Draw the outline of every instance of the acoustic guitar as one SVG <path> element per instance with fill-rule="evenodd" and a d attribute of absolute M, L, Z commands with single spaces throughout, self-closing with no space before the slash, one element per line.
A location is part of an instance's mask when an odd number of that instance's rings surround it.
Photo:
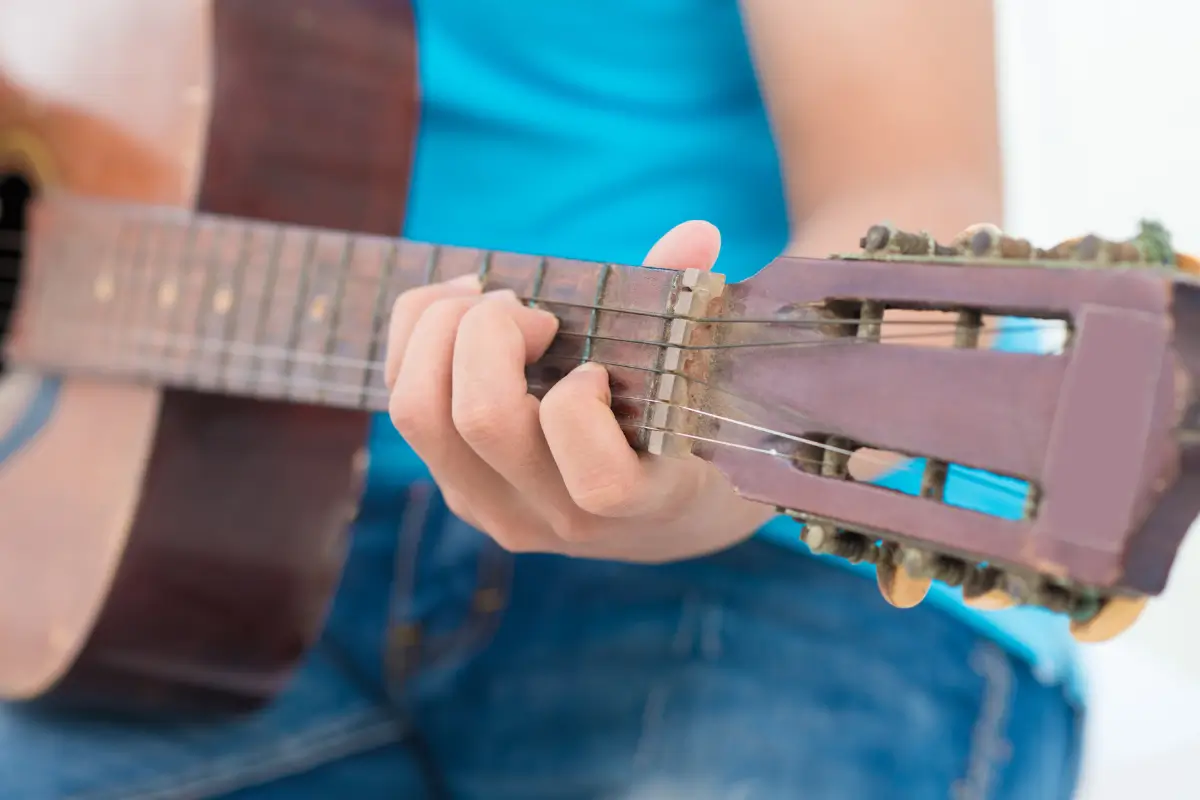
<path fill-rule="evenodd" d="M 547 354 L 528 369 L 530 391 L 538 395 L 581 361 L 605 363 L 614 381 L 614 409 L 635 448 L 660 457 L 697 456 L 711 461 L 743 495 L 798 518 L 812 550 L 875 564 L 885 598 L 902 608 L 919 602 L 935 579 L 958 587 L 979 607 L 1036 604 L 1069 616 L 1081 641 L 1110 638 L 1132 622 L 1147 598 L 1163 592 L 1181 540 L 1200 510 L 1200 281 L 1196 261 L 1173 252 L 1166 232 L 1150 224 L 1128 242 L 1086 237 L 1045 249 L 982 225 L 949 242 L 877 224 L 853 252 L 824 259 L 779 258 L 745 281 L 728 285 L 714 275 L 400 241 L 415 130 L 417 90 L 411 16 L 405 4 L 350 0 L 226 0 L 184 4 L 108 0 L 119 37 L 84 28 L 61 51 L 88 55 L 69 65 L 0 64 L 0 341 L 0 697 L 150 709 L 249 710 L 274 697 L 317 636 L 337 585 L 363 480 L 368 418 L 388 405 L 382 375 L 387 315 L 394 297 L 409 287 L 472 273 L 560 316 L 562 330 Z M 1052 321 L 1064 331 L 1060 345 L 1033 353 L 981 347 L 1000 317 Z M 891 455 L 923 460 L 921 493 L 910 496 L 860 478 L 855 467 Z M 944 495 L 951 472 L 987 491 L 1019 493 L 1020 516 L 997 518 Z M 896 310 L 940 312 L 941 317 L 891 330 Z M 954 347 L 929 347 L 923 338 L 950 325 Z M 10 3 L 3 13 L 38 14 L 31 1 Z"/>

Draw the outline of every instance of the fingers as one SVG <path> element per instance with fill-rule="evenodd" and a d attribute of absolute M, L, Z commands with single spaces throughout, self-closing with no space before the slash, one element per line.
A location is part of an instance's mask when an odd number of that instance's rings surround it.
<path fill-rule="evenodd" d="M 675 460 L 660 464 L 658 459 L 643 460 L 630 446 L 610 407 L 610 393 L 607 371 L 598 364 L 586 364 L 574 370 L 551 389 L 542 400 L 540 410 L 541 427 L 566 489 L 574 503 L 591 514 L 611 518 L 652 515 L 677 502 L 679 497 L 694 485 L 694 470 L 682 469 L 682 462 Z"/>
<path fill-rule="evenodd" d="M 721 238 L 719 230 L 709 222 L 695 220 L 682 223 L 669 231 L 652 247 L 643 262 L 643 266 L 667 269 L 711 269 L 718 257 L 721 245 Z"/>
<path fill-rule="evenodd" d="M 683 467 L 679 462 L 661 463 L 655 459 L 642 460 L 630 446 L 612 411 L 607 371 L 598 364 L 587 364 L 574 370 L 547 393 L 540 405 L 540 424 L 566 490 L 575 504 L 589 513 L 603 517 L 626 517 L 657 513 L 678 503 L 680 498 L 695 490 L 701 472 Z M 718 229 L 706 221 L 687 221 L 670 230 L 651 248 L 644 261 L 645 266 L 675 269 L 711 269 L 720 253 L 721 239 Z"/>
<path fill-rule="evenodd" d="M 395 385 L 410 336 L 420 317 L 429 306 L 440 300 L 461 297 L 478 296 L 482 290 L 476 275 L 468 275 L 449 281 L 425 286 L 402 293 L 394 303 L 389 323 L 385 369 L 385 384 L 390 391 Z"/>
<path fill-rule="evenodd" d="M 421 310 L 417 301 L 402 305 L 402 312 L 413 309 L 417 319 L 398 327 L 403 341 L 388 344 L 403 355 L 396 358 L 397 370 L 389 402 L 389 413 L 394 426 L 427 465 L 453 512 L 495 538 L 501 545 L 512 551 L 543 550 L 554 537 L 543 520 L 503 477 L 482 460 L 456 429 L 453 417 L 453 369 L 456 341 L 464 320 L 475 309 L 495 303 L 494 296 L 461 291 L 443 292 Z"/>
<path fill-rule="evenodd" d="M 563 519 L 551 520 L 552 525 L 565 523 L 570 514 L 567 498 L 538 422 L 538 401 L 528 393 L 524 367 L 542 355 L 558 330 L 558 320 L 551 313 L 522 306 L 510 291 L 492 294 L 465 315 L 458 330 L 453 365 L 452 419 L 456 430 L 476 453 L 515 487 Z"/>
<path fill-rule="evenodd" d="M 511 292 L 482 293 L 476 276 L 405 292 L 393 305 L 384 378 L 390 392 L 389 411 L 393 424 L 426 463 L 453 510 L 511 550 L 562 550 L 561 540 L 582 541 L 602 531 L 605 518 L 654 516 L 700 492 L 702 471 L 676 460 L 643 459 L 632 449 L 611 409 L 607 370 L 596 364 L 580 367 L 554 386 L 540 403 L 528 393 L 524 368 L 543 354 L 558 331 L 558 321 L 552 314 L 523 306 Z M 705 222 L 687 222 L 668 232 L 646 255 L 647 267 L 711 269 L 722 244 L 716 228 Z"/>

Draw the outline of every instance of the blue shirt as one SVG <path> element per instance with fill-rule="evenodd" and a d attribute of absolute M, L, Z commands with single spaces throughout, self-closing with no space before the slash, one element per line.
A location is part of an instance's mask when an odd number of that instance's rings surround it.
<path fill-rule="evenodd" d="M 735 0 L 609 0 L 605 2 L 415 0 L 422 100 L 420 129 L 405 237 L 423 241 L 635 264 L 667 229 L 686 219 L 707 219 L 721 228 L 724 244 L 717 268 L 734 281 L 748 277 L 780 253 L 789 238 L 780 167 Z M 1040 675 L 1066 682 L 1078 697 L 1081 687 L 1073 644 L 1064 619 L 1033 608 L 980 614 L 962 605 L 959 592 L 937 584 L 928 599 L 1035 665 Z M 374 424 L 368 493 L 386 492 L 426 473 L 383 415 Z M 954 468 L 947 485 L 947 500 L 1001 516 L 1021 516 L 1020 492 L 996 490 Z M 886 476 L 880 483 L 913 494 L 919 489 L 922 465 L 912 462 Z M 795 522 L 779 518 L 760 533 L 786 546 L 803 548 Z M 830 558 L 840 568 L 873 571 Z M 1008 346 L 1029 346 L 1010 337 Z"/>

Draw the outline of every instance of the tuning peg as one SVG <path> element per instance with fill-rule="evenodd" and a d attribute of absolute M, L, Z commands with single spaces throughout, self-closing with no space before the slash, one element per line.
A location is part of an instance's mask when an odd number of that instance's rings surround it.
<path fill-rule="evenodd" d="M 965 574 L 962 584 L 964 602 L 967 606 L 984 611 L 994 611 L 1012 607 L 1021 603 L 1008 589 L 1008 575 L 994 567 L 978 565 Z"/>
<path fill-rule="evenodd" d="M 968 254 L 978 257 L 999 254 L 999 245 L 1003 237 L 1003 231 L 997 226 L 990 223 L 979 223 L 966 228 L 952 240 L 950 246 L 960 253 Z"/>
<path fill-rule="evenodd" d="M 1176 253 L 1175 258 L 1177 268 L 1184 272 L 1200 276 L 1200 258 L 1187 254 Z"/>
<path fill-rule="evenodd" d="M 973 596 L 964 596 L 964 604 L 975 609 L 985 611 L 997 611 L 1017 606 L 1017 600 L 1002 589 L 994 589 L 979 595 Z"/>
<path fill-rule="evenodd" d="M 932 585 L 932 577 L 915 577 L 905 563 L 904 550 L 892 542 L 882 546 L 877 566 L 877 582 L 884 599 L 896 608 L 911 608 L 920 604 L 927 595 Z"/>
<path fill-rule="evenodd" d="M 1086 643 L 1100 643 L 1114 638 L 1130 628 L 1139 618 L 1147 603 L 1148 598 L 1144 596 L 1136 597 L 1120 595 L 1109 598 L 1095 615 L 1085 621 L 1071 621 L 1070 631 L 1076 640 Z"/>

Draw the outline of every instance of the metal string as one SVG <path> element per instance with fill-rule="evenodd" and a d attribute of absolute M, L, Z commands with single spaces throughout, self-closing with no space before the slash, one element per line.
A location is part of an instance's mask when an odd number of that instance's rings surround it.
<path fill-rule="evenodd" d="M 252 355 L 260 362 L 298 362 L 381 373 L 383 362 L 337 356 L 327 356 L 295 351 L 285 347 L 272 347 L 241 342 L 228 342 L 216 339 L 142 331 L 131 333 L 134 340 L 151 345 L 183 344 L 212 352 L 233 355 Z M 293 374 L 274 376 L 252 369 L 222 370 L 219 379 L 215 375 L 210 382 L 236 385 L 239 381 L 256 378 L 260 387 L 276 385 L 283 396 L 314 393 L 333 402 L 340 396 L 353 407 L 373 400 L 376 408 L 386 408 L 389 392 L 383 388 L 342 383 Z M 682 411 L 749 429 L 783 440 L 806 445 L 848 456 L 853 455 L 856 451 L 701 409 L 656 398 L 628 395 L 614 395 L 613 400 L 667 405 Z M 591 362 L 618 369 L 628 369 L 660 375 L 675 375 L 728 396 L 737 401 L 762 408 L 761 404 L 751 398 L 677 371 L 596 359 Z M 702 442 L 754 451 L 800 463 L 810 461 L 774 450 L 662 428 L 639 426 L 641 430 L 654 431 Z M 988 489 L 1023 499 L 1023 493 L 964 471 L 959 477 Z M 136 367 L 93 370 L 99 373 L 124 372 L 153 375 L 158 371 L 143 358 L 141 368 Z M 813 419 L 794 409 L 776 409 L 792 416 L 799 425 L 811 424 Z M 576 363 L 577 357 L 548 353 L 542 358 Z M 176 374 L 176 379 L 203 387 L 207 381 L 194 377 L 188 382 L 185 374 Z M 890 463 L 860 452 L 859 457 L 868 462 L 886 466 Z M 169 355 L 158 358 L 164 363 L 173 359 Z M 131 332 L 127 330 L 118 334 L 129 338 Z M 828 431 L 835 435 L 847 435 L 838 431 Z M 186 367 L 176 373 L 186 373 Z"/>

